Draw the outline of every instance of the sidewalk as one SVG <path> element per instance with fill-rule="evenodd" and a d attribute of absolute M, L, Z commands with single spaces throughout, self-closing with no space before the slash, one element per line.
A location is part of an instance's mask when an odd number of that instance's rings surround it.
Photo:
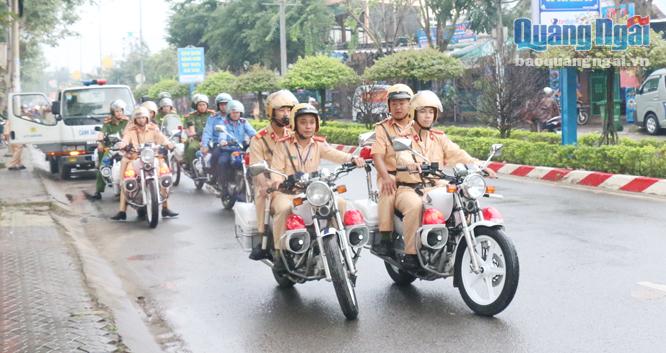
<path fill-rule="evenodd" d="M 22 171 L 9 171 L 4 167 L 0 169 L 0 353 L 27 352 L 127 352 L 116 331 L 115 325 L 108 310 L 97 303 L 85 282 L 80 261 L 69 239 L 52 217 L 51 199 L 38 177 L 32 173 L 30 166 Z M 6 148 L 0 148 L 0 167 L 5 161 Z"/>

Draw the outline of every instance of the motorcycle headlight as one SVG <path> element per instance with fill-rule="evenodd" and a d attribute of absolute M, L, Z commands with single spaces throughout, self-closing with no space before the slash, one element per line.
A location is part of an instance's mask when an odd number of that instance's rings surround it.
<path fill-rule="evenodd" d="M 148 149 L 146 148 L 141 151 L 140 157 L 143 163 L 151 163 L 153 162 L 155 157 L 155 153 L 152 149 Z"/>
<path fill-rule="evenodd" d="M 485 194 L 486 187 L 486 183 L 482 176 L 477 174 L 473 174 L 468 176 L 463 180 L 462 187 L 463 192 L 466 197 L 473 199 L 477 199 Z"/>
<path fill-rule="evenodd" d="M 332 193 L 327 184 L 322 182 L 313 182 L 307 187 L 306 194 L 308 201 L 312 206 L 319 207 L 323 206 L 329 203 L 332 198 Z"/>

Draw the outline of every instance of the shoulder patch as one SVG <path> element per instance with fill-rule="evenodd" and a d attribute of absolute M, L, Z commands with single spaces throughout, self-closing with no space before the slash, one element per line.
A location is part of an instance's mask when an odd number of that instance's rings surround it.
<path fill-rule="evenodd" d="M 257 139 L 261 138 L 267 134 L 269 132 L 265 129 L 261 129 L 255 136 Z"/>
<path fill-rule="evenodd" d="M 215 110 L 209 109 L 206 111 L 211 114 L 215 114 L 217 112 L 213 111 Z"/>
<path fill-rule="evenodd" d="M 430 131 L 435 134 L 439 135 L 443 135 L 444 133 L 444 131 L 435 129 L 431 129 Z"/>
<path fill-rule="evenodd" d="M 321 142 L 326 142 L 326 137 L 324 136 L 314 136 L 313 139 L 314 141 Z"/>
<path fill-rule="evenodd" d="M 378 126 L 387 122 L 392 118 L 388 117 L 376 123 L 375 126 Z"/>
<path fill-rule="evenodd" d="M 276 141 L 279 142 L 285 142 L 290 140 L 291 138 L 291 136 L 287 136 L 280 138 Z"/>

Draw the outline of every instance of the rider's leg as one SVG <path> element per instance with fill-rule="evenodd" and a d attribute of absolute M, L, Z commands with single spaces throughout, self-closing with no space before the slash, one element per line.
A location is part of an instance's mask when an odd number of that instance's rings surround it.
<path fill-rule="evenodd" d="M 273 230 L 274 246 L 276 250 L 280 250 L 280 239 L 285 231 L 286 218 L 292 213 L 292 201 L 294 196 L 285 194 L 280 192 L 274 192 L 271 201 L 271 212 L 273 215 Z"/>
<path fill-rule="evenodd" d="M 418 261 L 416 258 L 415 234 L 420 224 L 420 217 L 422 214 L 422 199 L 412 188 L 399 188 L 396 194 L 396 207 L 403 215 L 404 230 L 403 235 L 405 247 L 405 267 L 414 268 L 418 267 Z"/>
<path fill-rule="evenodd" d="M 375 247 L 373 249 L 378 255 L 389 256 L 392 254 L 393 250 L 391 238 L 394 228 L 393 221 L 395 198 L 395 192 L 394 194 L 388 195 L 380 194 L 378 202 L 378 209 L 379 225 L 378 223 L 381 238 L 380 243 Z"/>
<path fill-rule="evenodd" d="M 127 158 L 123 157 L 121 161 L 120 171 L 121 183 L 121 188 L 119 204 L 119 210 L 117 214 L 110 219 L 117 220 L 126 220 L 126 213 L 127 205 L 125 192 L 124 181 L 123 183 L 125 172 L 129 165 L 131 161 Z"/>

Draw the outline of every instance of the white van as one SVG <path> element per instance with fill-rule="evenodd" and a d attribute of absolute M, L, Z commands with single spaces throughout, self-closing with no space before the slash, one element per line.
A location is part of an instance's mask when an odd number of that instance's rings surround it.
<path fill-rule="evenodd" d="M 59 173 L 62 179 L 67 179 L 74 170 L 89 170 L 95 167 L 93 153 L 97 146 L 97 132 L 94 127 L 102 127 L 104 117 L 109 115 L 111 102 L 120 98 L 127 103 L 127 115 L 131 115 L 135 102 L 129 86 L 117 85 L 105 85 L 105 80 L 93 80 L 90 85 L 63 89 L 58 95 L 58 100 L 50 103 L 45 94 L 39 92 L 11 93 L 8 102 L 7 117 L 10 121 L 10 143 L 34 144 L 44 153 L 52 173 Z"/>
<path fill-rule="evenodd" d="M 657 135 L 661 128 L 666 128 L 666 69 L 660 69 L 651 73 L 644 81 L 638 90 L 636 96 L 636 120 L 635 124 L 645 128 L 648 133 L 652 135 Z"/>

